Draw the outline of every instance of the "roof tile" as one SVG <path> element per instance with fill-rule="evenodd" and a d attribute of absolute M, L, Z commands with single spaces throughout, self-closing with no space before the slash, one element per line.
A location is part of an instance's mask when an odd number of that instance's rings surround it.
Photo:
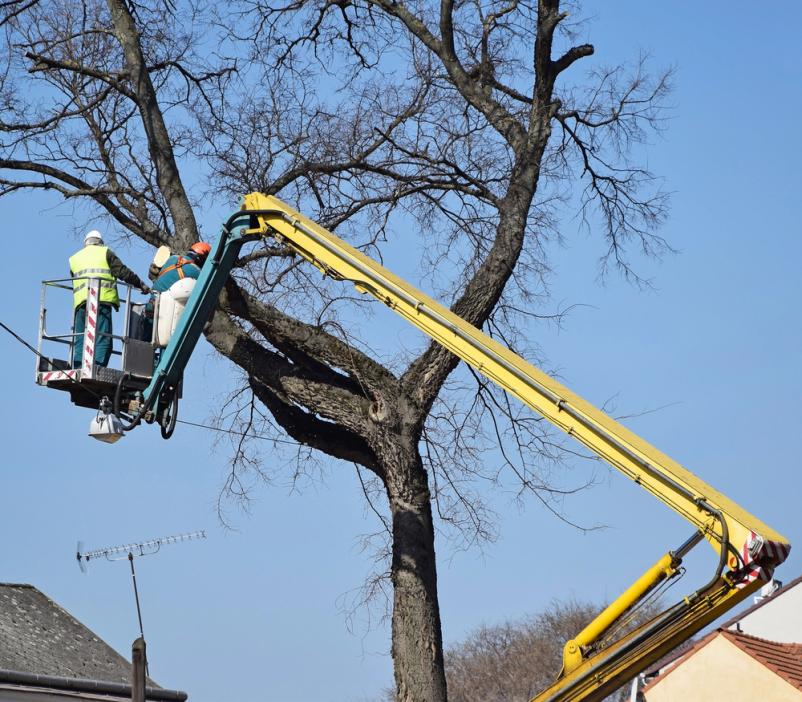
<path fill-rule="evenodd" d="M 84 678 L 107 682 L 130 683 L 130 665 L 123 657 L 67 612 L 37 589 L 30 585 L 0 583 L 0 668 L 19 672 L 73 678 Z"/>
<path fill-rule="evenodd" d="M 796 688 L 802 691 L 802 644 L 798 643 L 791 644 L 773 642 L 736 631 L 725 630 L 720 633 L 739 648 L 774 672 Z"/>

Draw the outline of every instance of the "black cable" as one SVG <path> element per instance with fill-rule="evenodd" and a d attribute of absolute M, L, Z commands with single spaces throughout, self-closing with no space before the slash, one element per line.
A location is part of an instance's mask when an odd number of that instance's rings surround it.
<path fill-rule="evenodd" d="M 38 351 L 4 323 L 0 322 L 0 326 L 4 329 L 10 334 L 17 340 L 38 356 L 40 355 Z"/>
<path fill-rule="evenodd" d="M 52 361 L 47 357 L 42 354 L 9 327 L 0 321 L 0 326 L 18 341 L 32 352 L 38 357 L 50 365 L 52 370 L 67 372 L 64 368 L 56 368 Z M 67 375 L 65 377 L 72 382 L 78 387 L 92 395 L 100 401 L 102 397 L 71 376 Z"/>
<path fill-rule="evenodd" d="M 221 428 L 185 420 L 178 419 L 177 422 L 183 424 L 196 427 L 229 434 L 248 437 L 271 442 L 296 446 L 300 445 L 299 442 L 279 439 L 263 435 L 245 432 L 241 432 L 234 430 Z"/>
<path fill-rule="evenodd" d="M 187 425 L 233 435 L 246 436 L 251 438 L 289 445 L 298 446 L 298 442 L 280 439 L 257 434 L 250 433 L 216 427 L 186 420 L 176 419 L 176 423 L 179 423 Z M 40 353 L 13 330 L 0 320 L 0 326 L 19 342 L 40 358 L 46 361 L 55 370 L 62 370 L 55 367 L 50 359 Z M 67 378 L 79 387 L 93 395 L 99 400 L 101 399 L 100 395 L 87 388 L 74 378 L 67 376 Z"/>

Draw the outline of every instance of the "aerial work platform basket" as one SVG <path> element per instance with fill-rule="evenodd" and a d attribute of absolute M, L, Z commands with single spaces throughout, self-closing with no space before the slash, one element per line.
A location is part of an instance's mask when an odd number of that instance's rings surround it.
<path fill-rule="evenodd" d="M 72 402 L 79 406 L 97 409 L 100 398 L 113 396 L 123 381 L 127 389 L 145 389 L 152 378 L 154 361 L 151 326 L 144 314 L 145 304 L 132 302 L 132 287 L 122 282 L 118 282 L 122 293 L 119 309 L 113 312 L 113 329 L 122 329 L 122 333 L 102 334 L 97 331 L 100 279 L 88 278 L 85 332 L 77 333 L 74 326 L 72 304 L 73 278 L 42 281 L 37 349 L 38 353 L 35 380 L 38 385 L 69 392 Z M 95 348 L 101 336 L 110 336 L 112 345 L 111 364 L 117 367 L 103 367 L 96 362 Z M 70 319 L 70 331 L 66 333 L 52 333 L 47 326 L 48 305 L 54 305 L 59 320 Z M 82 346 L 80 367 L 72 367 L 76 343 Z"/>

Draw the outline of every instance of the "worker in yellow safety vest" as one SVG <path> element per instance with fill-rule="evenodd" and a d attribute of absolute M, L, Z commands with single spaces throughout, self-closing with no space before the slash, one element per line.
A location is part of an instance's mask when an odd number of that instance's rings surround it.
<path fill-rule="evenodd" d="M 119 309 L 119 297 L 116 284 L 117 279 L 129 284 L 146 294 L 151 291 L 141 279 L 121 262 L 114 252 L 104 245 L 101 233 L 93 229 L 84 237 L 84 247 L 69 258 L 70 274 L 73 280 L 73 305 L 74 309 L 73 348 L 73 368 L 79 368 L 82 362 L 86 321 L 86 304 L 90 279 L 98 279 L 100 283 L 97 317 L 95 333 L 95 365 L 107 366 L 112 352 L 112 309 Z"/>

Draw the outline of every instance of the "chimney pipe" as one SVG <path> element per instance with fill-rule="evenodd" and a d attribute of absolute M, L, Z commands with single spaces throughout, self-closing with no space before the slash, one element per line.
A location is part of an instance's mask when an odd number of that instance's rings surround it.
<path fill-rule="evenodd" d="M 143 637 L 139 637 L 133 642 L 132 649 L 132 684 L 131 688 L 132 694 L 132 702 L 146 702 L 145 692 L 146 682 L 146 645 Z"/>

